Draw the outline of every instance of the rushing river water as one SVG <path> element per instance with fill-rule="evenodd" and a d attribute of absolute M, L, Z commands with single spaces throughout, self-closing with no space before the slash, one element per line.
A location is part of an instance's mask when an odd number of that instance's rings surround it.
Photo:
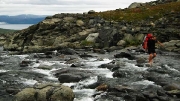
<path fill-rule="evenodd" d="M 65 63 L 66 61 L 60 59 L 59 56 L 54 56 L 53 58 L 47 59 L 42 58 L 42 59 L 33 57 L 36 53 L 21 55 L 10 55 L 6 54 L 9 53 L 2 50 L 4 49 L 1 46 L 0 51 L 1 55 L 0 56 L 1 61 L 0 62 L 0 71 L 1 77 L 0 75 L 1 90 L 1 94 L 0 101 L 8 100 L 9 98 L 7 97 L 12 97 L 5 92 L 6 89 L 13 86 L 18 88 L 17 85 L 20 88 L 23 88 L 31 86 L 38 82 L 50 82 L 59 83 L 58 78 L 57 78 L 53 75 L 53 71 L 64 68 L 70 68 L 71 64 L 67 64 Z M 91 96 L 95 93 L 95 89 L 90 89 L 84 88 L 84 86 L 92 84 L 96 82 L 97 82 L 97 78 L 99 75 L 108 78 L 113 78 L 113 72 L 106 68 L 98 68 L 98 66 L 112 62 L 114 60 L 113 55 L 115 54 L 110 54 L 110 53 L 102 55 L 103 54 L 97 54 L 94 53 L 90 54 L 95 56 L 84 59 L 78 57 L 80 62 L 85 66 L 81 67 L 75 67 L 81 70 L 86 70 L 90 71 L 94 73 L 90 78 L 74 83 L 63 83 L 63 85 L 68 85 L 66 86 L 72 87 L 73 85 L 73 92 L 74 92 L 76 97 L 75 97 L 74 101 L 94 101 L 94 98 Z M 124 64 L 124 68 L 120 68 L 123 70 L 140 72 L 146 72 L 149 67 L 139 67 L 135 65 L 137 61 L 133 60 L 129 60 L 125 58 L 120 58 L 122 59 L 117 60 Z M 154 85 L 154 82 L 146 80 L 135 81 L 137 82 L 132 81 L 130 85 Z M 32 61 L 32 62 L 29 66 L 25 67 L 21 67 L 19 64 L 24 60 Z M 52 67 L 49 70 L 37 68 L 42 65 Z M 174 69 L 172 71 L 179 72 L 178 70 Z M 43 78 L 38 78 L 37 75 L 41 75 L 39 76 Z M 171 70 L 173 68 L 169 67 L 170 71 Z"/>
<path fill-rule="evenodd" d="M 3 52 L 1 47 L 1 53 L 2 51 L 1 58 L 5 60 L 0 62 L 4 65 L 9 65 L 9 68 L 5 67 L 1 67 L 0 72 L 0 73 L 4 72 L 3 73 L 7 72 L 11 73 L 11 71 L 17 71 L 16 73 L 10 74 L 15 76 L 17 72 L 27 72 L 31 73 L 32 72 L 36 73 L 43 74 L 45 79 L 41 79 L 46 81 L 40 81 L 43 82 L 59 82 L 57 78 L 55 78 L 52 74 L 52 72 L 61 68 L 57 68 L 57 67 L 68 68 L 70 67 L 70 64 L 65 64 L 65 61 L 59 61 L 58 59 L 42 60 L 38 60 L 39 62 L 37 63 L 35 62 L 29 66 L 23 68 L 19 67 L 18 62 L 20 63 L 21 61 L 29 59 L 27 60 L 32 61 L 37 61 L 36 59 L 28 58 L 31 56 L 27 54 L 25 55 L 7 55 L 6 52 Z M 81 61 L 87 68 L 80 68 L 78 69 L 92 71 L 97 75 L 93 75 L 89 78 L 85 80 L 75 83 L 64 83 L 64 85 L 70 86 L 68 87 L 74 86 L 73 90 L 76 95 L 76 99 L 75 97 L 74 101 L 94 101 L 94 98 L 93 100 L 92 96 L 96 90 L 94 89 L 81 88 L 85 85 L 89 85 L 94 83 L 97 82 L 97 76 L 100 75 L 101 75 L 108 78 L 113 78 L 112 75 L 113 71 L 112 73 L 109 69 L 98 68 L 101 64 L 105 64 L 109 63 L 114 59 L 109 59 L 105 57 L 100 57 L 103 59 L 99 60 L 98 59 L 99 57 L 95 57 L 91 58 L 88 58 L 85 60 L 82 59 Z M 29 77 L 26 78 L 20 75 L 15 78 L 16 79 L 14 80 L 21 84 L 22 84 L 25 86 L 32 86 L 39 81 L 36 80 Z M 50 70 L 45 70 L 36 68 L 40 66 L 40 65 L 51 66 L 57 65 L 53 68 Z M 130 63 L 127 63 L 127 70 L 129 66 L 130 67 L 134 66 L 134 69 L 138 69 L 141 70 L 141 68 L 139 68 L 136 66 Z M 8 83 L 8 79 L 5 80 L 4 81 L 2 77 L 0 80 L 4 82 L 5 84 Z M 129 61 L 126 59 L 121 59 L 124 61 Z M 12 59 L 16 59 L 12 61 L 11 61 Z M 13 82 L 10 80 L 9 80 L 9 81 Z M 30 74 L 29 76 L 31 76 Z M 29 60 L 30 59 L 32 60 Z M 145 71 L 145 68 L 144 69 Z M 25 68 L 25 71 L 24 70 Z"/>

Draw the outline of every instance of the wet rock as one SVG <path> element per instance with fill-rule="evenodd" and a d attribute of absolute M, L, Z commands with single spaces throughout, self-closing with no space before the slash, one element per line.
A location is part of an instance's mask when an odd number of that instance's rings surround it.
<path fill-rule="evenodd" d="M 57 54 L 57 51 L 46 51 L 44 54 L 48 56 L 55 55 Z"/>
<path fill-rule="evenodd" d="M 168 94 L 172 96 L 177 96 L 175 97 L 180 98 L 180 90 L 170 90 L 172 91 L 167 91 Z"/>
<path fill-rule="evenodd" d="M 97 67 L 100 68 L 106 68 L 112 71 L 118 70 L 120 67 L 118 65 L 112 64 L 103 64 Z"/>
<path fill-rule="evenodd" d="M 106 52 L 106 51 L 102 49 L 93 49 L 93 52 L 103 54 L 107 53 Z"/>
<path fill-rule="evenodd" d="M 106 91 L 108 89 L 108 85 L 104 84 L 99 85 L 97 88 L 96 86 L 97 91 Z"/>
<path fill-rule="evenodd" d="M 147 78 L 147 80 L 155 82 L 155 84 L 162 86 L 168 85 L 172 80 L 170 77 L 164 77 L 158 73 L 152 72 L 148 73 L 143 75 L 146 80 Z"/>
<path fill-rule="evenodd" d="M 83 64 L 79 63 L 74 63 L 69 67 L 78 67 L 85 66 Z"/>
<path fill-rule="evenodd" d="M 125 92 L 123 93 L 127 92 L 134 92 L 136 91 L 132 88 L 128 86 L 118 85 L 116 86 L 114 86 L 114 87 L 109 90 L 111 91 Z"/>
<path fill-rule="evenodd" d="M 12 101 L 37 101 L 35 100 L 40 101 L 58 101 L 56 100 L 65 101 L 73 101 L 73 100 L 75 96 L 73 92 L 69 87 L 61 85 L 62 84 L 52 84 L 49 83 L 45 84 L 37 84 L 33 87 L 35 88 L 26 88 L 22 90 L 22 91 L 15 95 L 14 100 Z"/>
<path fill-rule="evenodd" d="M 21 61 L 20 65 L 19 63 L 20 67 L 26 67 L 30 65 L 30 64 L 34 62 L 35 61 L 33 61 L 26 59 L 22 61 Z"/>
<path fill-rule="evenodd" d="M 70 64 L 78 62 L 79 59 L 77 58 L 72 58 L 68 59 L 65 63 L 66 64 Z"/>
<path fill-rule="evenodd" d="M 15 96 L 15 100 L 13 101 L 35 101 L 36 100 L 34 96 L 36 92 L 36 90 L 32 88 L 27 88 L 17 94 Z"/>
<path fill-rule="evenodd" d="M 50 70 L 54 67 L 46 65 L 42 64 L 41 64 L 36 68 L 46 70 Z"/>
<path fill-rule="evenodd" d="M 176 90 L 180 90 L 180 84 L 172 83 L 164 86 L 163 85 L 163 89 L 167 91 Z"/>
<path fill-rule="evenodd" d="M 20 91 L 20 89 L 14 88 L 7 88 L 6 91 L 7 93 L 15 95 L 16 94 Z"/>
<path fill-rule="evenodd" d="M 66 49 L 58 50 L 58 54 L 59 53 L 67 55 L 73 55 L 77 53 L 74 49 L 70 48 L 64 48 Z"/>
<path fill-rule="evenodd" d="M 136 58 L 135 57 L 129 53 L 125 52 L 120 52 L 122 53 L 116 54 L 113 56 L 116 58 L 127 58 L 131 60 Z"/>
<path fill-rule="evenodd" d="M 55 71 L 54 75 L 59 78 L 57 79 L 62 83 L 76 82 L 80 82 L 78 81 L 83 80 L 91 76 L 93 74 L 89 71 L 81 70 L 73 68 L 66 68 L 62 69 Z M 65 78 L 67 79 L 64 79 Z"/>
<path fill-rule="evenodd" d="M 40 54 L 36 54 L 35 53 L 34 58 L 52 58 L 52 56 L 50 55 L 41 54 L 39 53 Z"/>
<path fill-rule="evenodd" d="M 131 76 L 133 74 L 129 71 L 121 70 L 117 70 L 113 73 L 113 77 L 123 78 Z"/>
<path fill-rule="evenodd" d="M 93 57 L 95 57 L 86 53 L 83 54 L 78 55 L 82 58 Z"/>
<path fill-rule="evenodd" d="M 143 67 L 145 63 L 146 66 L 146 67 L 150 67 L 146 65 L 145 62 L 146 64 L 147 59 L 145 59 L 142 57 L 138 57 L 136 60 L 137 64 L 136 65 L 140 67 Z"/>
<path fill-rule="evenodd" d="M 146 61 L 147 60 L 141 57 L 138 57 L 136 60 L 137 64 L 145 63 Z"/>

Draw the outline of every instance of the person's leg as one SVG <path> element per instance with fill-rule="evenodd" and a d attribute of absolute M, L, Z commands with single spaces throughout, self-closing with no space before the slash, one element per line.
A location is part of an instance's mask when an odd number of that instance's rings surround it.
<path fill-rule="evenodd" d="M 153 55 L 152 59 L 156 57 L 157 54 L 155 53 L 153 53 Z"/>
<path fill-rule="evenodd" d="M 152 52 L 150 55 L 149 53 L 149 64 L 152 65 L 152 60 L 154 55 L 153 54 Z"/>
<path fill-rule="evenodd" d="M 151 64 L 152 66 L 153 60 L 156 56 L 157 54 L 156 53 L 152 53 L 152 58 L 150 62 L 150 66 Z"/>

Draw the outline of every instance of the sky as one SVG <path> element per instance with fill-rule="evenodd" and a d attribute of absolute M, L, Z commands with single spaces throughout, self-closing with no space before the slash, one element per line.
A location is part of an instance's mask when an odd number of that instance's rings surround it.
<path fill-rule="evenodd" d="M 13 15 L 27 14 L 42 15 L 52 15 L 60 13 L 82 13 L 90 11 L 88 10 L 93 10 L 97 12 L 102 11 L 113 10 L 121 8 L 122 9 L 127 8 L 130 4 L 135 2 L 142 3 L 153 1 L 157 1 L 155 0 L 0 0 L 0 15 L 8 15 L 12 16 Z"/>

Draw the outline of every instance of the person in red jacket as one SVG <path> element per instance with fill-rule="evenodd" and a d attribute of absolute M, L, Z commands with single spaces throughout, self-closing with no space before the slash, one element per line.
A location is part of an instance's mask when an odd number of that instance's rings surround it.
<path fill-rule="evenodd" d="M 148 61 L 150 65 L 151 66 L 152 66 L 153 60 L 156 56 L 157 55 L 155 49 L 155 47 L 156 43 L 160 44 L 162 46 L 164 45 L 156 39 L 156 37 L 151 34 L 148 34 L 147 38 L 148 36 L 148 40 L 146 41 L 145 42 L 145 50 L 148 51 L 149 55 L 149 57 Z"/>

